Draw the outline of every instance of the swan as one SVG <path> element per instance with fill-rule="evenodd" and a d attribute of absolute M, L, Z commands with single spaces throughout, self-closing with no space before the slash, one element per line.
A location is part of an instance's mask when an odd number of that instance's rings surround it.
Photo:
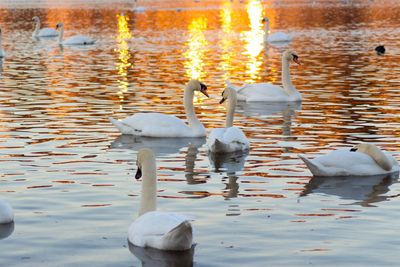
<path fill-rule="evenodd" d="M 154 153 L 150 149 L 144 148 L 138 152 L 137 161 L 137 172 L 134 178 L 139 179 L 143 176 L 142 182 L 141 197 L 139 216 L 129 227 L 128 238 L 129 242 L 140 247 L 150 247 L 162 250 L 182 251 L 192 248 L 192 227 L 190 223 L 191 218 L 176 213 L 156 211 L 156 196 L 157 188 L 156 165 Z"/>
<path fill-rule="evenodd" d="M 265 25 L 265 40 L 270 43 L 279 43 L 290 42 L 292 41 L 292 37 L 289 35 L 283 32 L 276 32 L 272 34 L 270 34 L 270 22 L 268 18 L 266 16 L 262 21 Z"/>
<path fill-rule="evenodd" d="M 303 160 L 314 176 L 356 176 L 377 175 L 393 173 L 399 171 L 399 165 L 395 158 L 387 154 L 374 145 L 367 143 L 361 143 L 349 150 L 342 149 L 333 151 L 328 154 L 317 157 L 313 159 L 308 159 L 305 155 L 299 154 L 298 156 Z"/>
<path fill-rule="evenodd" d="M 59 23 L 56 25 L 56 29 L 60 31 L 59 36 L 58 43 L 62 45 L 90 45 L 95 43 L 95 40 L 87 36 L 83 35 L 75 35 L 70 37 L 64 41 L 63 40 L 64 27 L 63 23 Z"/>
<path fill-rule="evenodd" d="M 0 28 L 0 58 L 4 58 L 6 55 L 6 54 L 2 46 L 2 31 Z"/>
<path fill-rule="evenodd" d="M 35 22 L 35 27 L 33 32 L 32 35 L 33 38 L 38 37 L 53 37 L 58 36 L 58 31 L 52 28 L 47 27 L 45 28 L 40 29 L 41 25 L 41 22 L 39 17 L 38 16 L 34 16 L 32 19 L 33 22 Z"/>
<path fill-rule="evenodd" d="M 197 80 L 191 80 L 186 86 L 184 93 L 184 104 L 186 116 L 188 120 L 188 124 L 175 116 L 156 113 L 138 113 L 120 121 L 110 118 L 110 120 L 119 130 L 122 134 L 131 134 L 140 136 L 157 137 L 202 137 L 206 136 L 205 128 L 195 115 L 193 103 L 194 91 L 199 91 L 208 97 L 207 88 L 206 86 Z"/>
<path fill-rule="evenodd" d="M 237 100 L 237 94 L 235 90 L 231 88 L 227 87 L 222 94 L 221 105 L 228 98 L 228 103 L 226 121 L 226 128 L 217 128 L 212 130 L 207 140 L 206 144 L 210 152 L 217 153 L 229 153 L 231 152 L 249 150 L 249 142 L 246 137 L 242 130 L 237 127 L 233 126 L 234 113 L 235 111 Z"/>
<path fill-rule="evenodd" d="M 283 87 L 269 83 L 261 83 L 247 84 L 241 87 L 237 87 L 233 85 L 228 81 L 226 81 L 227 86 L 236 90 L 238 95 L 238 101 L 255 102 L 292 102 L 301 101 L 301 95 L 292 83 L 289 70 L 289 65 L 291 61 L 292 61 L 300 65 L 299 57 L 294 51 L 286 50 L 282 55 L 282 73 L 281 75 Z"/>
<path fill-rule="evenodd" d="M 0 224 L 4 224 L 13 222 L 14 218 L 14 214 L 11 206 L 7 202 L 3 201 L 0 200 Z"/>

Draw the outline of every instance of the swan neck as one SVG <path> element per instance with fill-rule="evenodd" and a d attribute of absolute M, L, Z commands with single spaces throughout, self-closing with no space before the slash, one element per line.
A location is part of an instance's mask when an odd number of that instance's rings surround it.
<path fill-rule="evenodd" d="M 230 95 L 228 99 L 227 108 L 226 127 L 227 128 L 232 127 L 233 125 L 234 115 L 237 103 L 237 97 L 236 92 L 235 92 L 232 90 Z"/>
<path fill-rule="evenodd" d="M 145 159 L 142 163 L 142 169 L 141 167 L 142 175 L 142 180 L 141 199 L 141 203 L 140 207 L 139 216 L 147 212 L 156 210 L 156 197 L 157 186 L 156 167 L 154 155 Z"/>
<path fill-rule="evenodd" d="M 269 20 L 266 20 L 265 23 L 264 28 L 265 26 L 264 31 L 265 29 L 265 34 L 268 36 L 270 32 L 270 24 Z"/>
<path fill-rule="evenodd" d="M 284 89 L 288 95 L 290 95 L 294 93 L 296 91 L 291 81 L 291 79 L 289 67 L 289 61 L 284 57 L 283 56 L 282 63 L 282 84 Z"/>
<path fill-rule="evenodd" d="M 40 21 L 36 21 L 35 28 L 33 34 L 35 37 L 37 35 L 40 29 L 41 24 Z"/>
<path fill-rule="evenodd" d="M 193 102 L 194 95 L 194 91 L 190 86 L 186 86 L 184 93 L 184 104 L 185 112 L 187 117 L 188 123 L 191 128 L 196 125 L 200 124 L 200 122 L 197 118 L 195 114 Z"/>
<path fill-rule="evenodd" d="M 60 31 L 58 39 L 58 43 L 61 44 L 63 39 L 64 28 L 62 25 L 60 28 Z"/>

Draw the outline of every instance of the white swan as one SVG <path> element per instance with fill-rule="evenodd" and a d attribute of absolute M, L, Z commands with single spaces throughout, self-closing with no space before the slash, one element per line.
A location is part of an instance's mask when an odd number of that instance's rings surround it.
<path fill-rule="evenodd" d="M 292 37 L 289 35 L 283 32 L 276 32 L 271 34 L 270 31 L 270 22 L 268 18 L 266 17 L 261 21 L 265 23 L 265 41 L 269 42 L 270 43 L 279 43 L 290 42 L 292 41 Z"/>
<path fill-rule="evenodd" d="M 14 218 L 14 214 L 11 206 L 7 202 L 3 201 L 0 200 L 0 224 L 4 224 L 13 222 Z"/>
<path fill-rule="evenodd" d="M 240 128 L 233 126 L 234 113 L 235 111 L 237 100 L 237 95 L 235 90 L 231 88 L 227 87 L 222 94 L 222 99 L 220 102 L 221 105 L 228 98 L 227 114 L 226 121 L 226 128 L 217 128 L 212 130 L 207 140 L 206 144 L 210 152 L 217 153 L 228 153 L 237 151 L 241 151 L 249 149 L 249 142 L 244 134 Z"/>
<path fill-rule="evenodd" d="M 33 22 L 35 22 L 35 27 L 33 32 L 32 35 L 33 38 L 38 37 L 53 37 L 58 36 L 58 31 L 52 28 L 47 27 L 41 29 L 41 22 L 39 17 L 38 16 L 34 16 L 32 19 Z"/>
<path fill-rule="evenodd" d="M 141 200 L 139 216 L 129 227 L 128 240 L 134 245 L 142 247 L 150 247 L 162 250 L 186 250 L 192 248 L 192 227 L 189 221 L 193 220 L 181 214 L 156 211 L 156 196 L 157 188 L 156 165 L 154 153 L 149 149 L 144 148 L 138 152 L 137 161 L 138 168 L 135 177 L 137 180 L 143 176 L 142 183 Z"/>
<path fill-rule="evenodd" d="M 64 41 L 63 42 L 64 27 L 63 23 L 59 23 L 56 25 L 56 29 L 60 31 L 59 34 L 59 36 L 58 43 L 62 45 L 90 45 L 95 43 L 95 40 L 90 37 L 83 35 L 75 35 L 70 37 Z"/>
<path fill-rule="evenodd" d="M 261 83 L 247 84 L 241 87 L 237 87 L 232 85 L 229 81 L 226 81 L 227 86 L 232 88 L 236 90 L 238 94 L 238 101 L 257 102 L 290 102 L 301 101 L 301 95 L 292 83 L 290 75 L 289 66 L 290 62 L 292 61 L 300 65 L 300 62 L 297 54 L 293 51 L 287 50 L 282 55 L 282 75 L 281 73 L 283 87 L 269 83 Z"/>
<path fill-rule="evenodd" d="M 193 104 L 194 91 L 199 91 L 208 97 L 206 86 L 197 80 L 191 80 L 186 86 L 184 93 L 184 104 L 186 116 L 188 121 L 188 125 L 183 121 L 175 116 L 156 113 L 138 113 L 120 121 L 110 118 L 110 120 L 119 130 L 122 134 L 131 134 L 140 136 L 157 137 L 204 137 L 206 133 L 204 126 L 196 117 Z"/>
<path fill-rule="evenodd" d="M 297 155 L 303 160 L 314 176 L 354 176 L 377 175 L 399 172 L 399 165 L 395 158 L 385 153 L 373 144 L 362 143 L 349 150 L 335 150 L 330 153 L 329 154 L 317 157 L 311 160 L 304 155 Z"/>
<path fill-rule="evenodd" d="M 6 54 L 2 46 L 2 31 L 0 28 L 0 58 L 4 58 L 6 55 Z"/>

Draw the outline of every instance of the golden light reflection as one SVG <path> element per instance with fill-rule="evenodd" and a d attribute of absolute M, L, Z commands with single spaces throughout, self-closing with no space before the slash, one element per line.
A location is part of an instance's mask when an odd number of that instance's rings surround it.
<path fill-rule="evenodd" d="M 220 16 L 221 22 L 221 26 L 223 34 L 219 44 L 223 52 L 221 58 L 221 67 L 224 72 L 223 79 L 226 80 L 230 78 L 230 71 L 232 68 L 232 58 L 234 57 L 233 48 L 232 50 L 233 43 L 231 38 L 232 32 L 232 3 L 229 1 L 223 4 L 223 8 L 221 10 Z"/>
<path fill-rule="evenodd" d="M 246 8 L 250 24 L 250 31 L 244 32 L 242 34 L 243 41 L 245 42 L 245 50 L 247 50 L 243 53 L 249 57 L 249 59 L 246 63 L 246 74 L 250 77 L 245 81 L 250 83 L 260 79 L 259 73 L 261 68 L 262 62 L 262 52 L 264 48 L 264 32 L 262 20 L 263 16 L 263 12 L 262 3 L 257 0 L 250 0 L 247 5 Z"/>
<path fill-rule="evenodd" d="M 196 79 L 200 80 L 205 77 L 206 74 L 204 70 L 204 58 L 206 50 L 206 47 L 208 43 L 205 37 L 204 31 L 207 29 L 208 23 L 206 18 L 200 17 L 192 20 L 188 27 L 189 34 L 190 36 L 186 43 L 188 47 L 187 51 L 184 54 L 186 60 L 184 64 L 186 71 L 186 75 L 191 79 Z M 202 102 L 203 97 L 200 97 L 199 92 L 195 92 L 194 103 Z"/>
<path fill-rule="evenodd" d="M 128 78 L 128 70 L 131 65 L 130 61 L 131 55 L 129 50 L 129 46 L 127 40 L 132 37 L 130 32 L 128 23 L 129 21 L 129 16 L 125 14 L 117 14 L 118 24 L 117 47 L 116 51 L 119 55 L 118 57 L 119 61 L 116 64 L 117 71 L 120 76 L 118 80 L 119 86 L 118 85 L 119 91 L 118 93 L 121 104 L 124 99 L 124 95 L 128 90 L 129 85 Z M 120 109 L 122 109 L 122 105 L 120 105 Z"/>

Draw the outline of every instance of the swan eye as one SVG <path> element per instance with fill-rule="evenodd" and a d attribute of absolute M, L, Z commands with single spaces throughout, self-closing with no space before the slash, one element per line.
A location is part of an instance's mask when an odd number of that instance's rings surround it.
<path fill-rule="evenodd" d="M 292 54 L 293 58 L 293 60 L 298 60 L 298 56 L 294 54 Z"/>
<path fill-rule="evenodd" d="M 222 98 L 224 96 L 225 90 L 221 93 Z"/>

